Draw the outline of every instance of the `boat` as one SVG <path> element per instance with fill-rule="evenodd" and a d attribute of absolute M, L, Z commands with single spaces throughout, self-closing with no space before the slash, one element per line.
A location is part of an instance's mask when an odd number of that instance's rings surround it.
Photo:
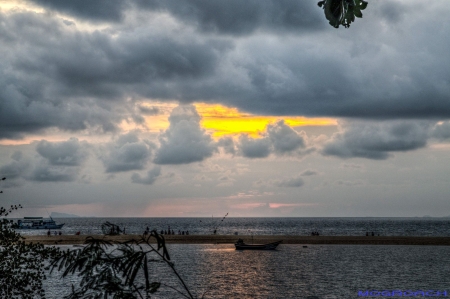
<path fill-rule="evenodd" d="M 236 250 L 275 250 L 278 245 L 283 241 L 281 240 L 279 241 L 266 244 L 246 244 L 242 239 L 238 239 L 238 240 L 235 244 Z"/>
<path fill-rule="evenodd" d="M 23 219 L 19 219 L 13 226 L 13 228 L 18 229 L 61 229 L 65 223 L 61 224 L 56 224 L 56 222 L 50 217 L 51 218 L 35 217 L 24 217 Z"/>

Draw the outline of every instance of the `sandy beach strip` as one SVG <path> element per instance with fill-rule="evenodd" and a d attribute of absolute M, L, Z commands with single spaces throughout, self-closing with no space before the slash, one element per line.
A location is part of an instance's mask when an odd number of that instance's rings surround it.
<path fill-rule="evenodd" d="M 389 236 L 328 236 L 303 236 L 281 235 L 270 235 L 254 236 L 252 241 L 252 236 L 218 235 L 164 235 L 165 239 L 167 243 L 171 244 L 234 244 L 239 237 L 247 243 L 262 244 L 283 240 L 283 244 L 336 244 L 359 245 L 439 245 L 450 246 L 450 237 L 421 237 Z M 88 235 L 69 235 L 53 236 L 40 235 L 36 236 L 25 236 L 27 242 L 40 243 L 46 245 L 75 245 L 84 243 Z M 93 235 L 92 237 L 105 239 L 113 243 L 118 243 L 141 238 L 141 235 L 123 235 L 115 236 Z"/>

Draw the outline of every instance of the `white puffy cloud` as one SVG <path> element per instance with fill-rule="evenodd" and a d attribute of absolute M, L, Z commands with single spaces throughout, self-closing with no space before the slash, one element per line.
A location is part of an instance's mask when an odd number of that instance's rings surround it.
<path fill-rule="evenodd" d="M 154 163 L 159 164 L 185 164 L 202 161 L 206 158 L 211 157 L 217 150 L 217 145 L 212 139 L 210 135 L 205 132 L 200 126 L 200 117 L 196 110 L 195 106 L 191 105 L 181 105 L 173 109 L 169 119 L 170 125 L 168 129 L 159 136 L 160 146 L 157 151 L 155 156 Z"/>

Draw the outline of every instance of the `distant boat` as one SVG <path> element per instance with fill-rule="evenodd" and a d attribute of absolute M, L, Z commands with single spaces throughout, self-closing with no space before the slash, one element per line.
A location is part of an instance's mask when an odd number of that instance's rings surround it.
<path fill-rule="evenodd" d="M 13 228 L 18 229 L 61 229 L 65 223 L 61 224 L 56 224 L 54 220 L 50 217 L 50 218 L 45 219 L 42 217 L 24 217 L 23 219 L 19 219 L 13 226 Z"/>
<path fill-rule="evenodd" d="M 239 239 L 235 244 L 236 250 L 275 250 L 278 245 L 283 241 L 281 240 L 279 241 L 266 244 L 247 244 L 241 239 Z"/>

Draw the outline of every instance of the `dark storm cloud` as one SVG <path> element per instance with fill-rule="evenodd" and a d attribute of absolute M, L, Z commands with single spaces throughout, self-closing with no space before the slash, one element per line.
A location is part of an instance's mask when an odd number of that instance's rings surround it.
<path fill-rule="evenodd" d="M 343 158 L 349 158 L 358 157 L 372 159 L 387 159 L 391 152 L 404 152 L 418 149 L 426 146 L 429 135 L 430 124 L 426 122 L 400 121 L 388 121 L 390 122 L 372 123 L 365 123 L 359 122 L 351 123 L 344 127 L 344 132 L 335 134 L 332 140 L 324 146 L 322 153 L 325 155 L 331 155 Z"/>
<path fill-rule="evenodd" d="M 149 185 L 153 184 L 160 175 L 161 173 L 161 167 L 159 166 L 155 166 L 154 168 L 148 171 L 146 176 L 144 177 L 140 177 L 142 176 L 137 173 L 134 173 L 131 178 L 132 182 L 135 183 L 140 184 Z"/>
<path fill-rule="evenodd" d="M 0 138 L 18 138 L 50 128 L 74 131 L 114 132 L 124 119 L 143 124 L 143 118 L 131 113 L 134 99 L 155 99 L 166 101 L 219 103 L 256 114 L 352 117 L 380 119 L 417 118 L 450 119 L 450 57 L 447 53 L 450 46 L 450 40 L 445 36 L 446 5 L 423 5 L 417 10 L 418 1 L 398 2 L 389 13 L 383 1 L 371 3 L 363 18 L 348 30 L 336 30 L 327 24 L 322 11 L 315 2 L 262 0 L 236 1 L 160 1 L 108 2 L 103 12 L 97 9 L 97 3 L 41 2 L 43 6 L 74 15 L 72 22 L 58 18 L 57 14 L 14 11 L 0 13 Z M 84 28 L 78 17 L 112 21 L 100 29 Z M 389 30 L 379 30 L 389 24 Z"/>
<path fill-rule="evenodd" d="M 116 0 L 78 0 L 74 1 L 68 0 L 29 0 L 43 7 L 64 13 L 79 18 L 83 18 L 95 21 L 107 21 L 116 22 L 122 20 L 125 10 L 129 5 L 128 1 Z"/>
<path fill-rule="evenodd" d="M 236 35 L 249 34 L 257 30 L 287 30 L 306 31 L 323 28 L 322 12 L 304 1 L 288 0 L 249 0 L 245 1 L 235 0 L 162 0 L 112 1 L 106 0 L 94 1 L 84 0 L 80 1 L 38 0 L 31 0 L 37 4 L 49 9 L 96 22 L 101 21 L 117 22 L 122 21 L 127 10 L 134 9 L 169 13 L 181 21 L 196 27 L 201 31 Z"/>
<path fill-rule="evenodd" d="M 154 10 L 167 11 L 177 18 L 197 27 L 202 31 L 225 34 L 231 34 L 236 35 L 249 34 L 257 30 L 268 30 L 272 31 L 277 30 L 283 31 L 287 30 L 308 31 L 324 27 L 320 21 L 322 17 L 321 12 L 312 5 L 304 1 L 288 0 L 249 0 L 245 1 L 235 0 L 187 0 L 183 1 L 173 0 L 155 0 L 149 1 L 143 0 L 138 3 L 139 8 L 146 7 Z"/>
<path fill-rule="evenodd" d="M 151 156 L 151 151 L 153 144 L 139 139 L 135 133 L 129 133 L 124 135 L 119 136 L 115 142 L 107 144 L 101 148 L 100 158 L 105 166 L 106 172 L 110 173 L 144 169 Z"/>
<path fill-rule="evenodd" d="M 163 32 L 157 32 L 141 28 L 131 33 L 123 33 L 116 38 L 105 32 L 95 31 L 91 33 L 79 31 L 58 19 L 45 15 L 23 12 L 9 14 L 0 14 L 0 38 L 2 42 L 0 67 L 0 138 L 21 138 L 23 134 L 37 132 L 52 127 L 73 131 L 92 129 L 104 132 L 115 131 L 118 123 L 130 116 L 127 109 L 115 109 L 120 106 L 127 107 L 126 95 L 138 93 L 144 96 L 166 93 L 153 86 L 167 86 L 170 81 L 180 85 L 185 80 L 197 79 L 213 72 L 222 44 L 213 42 L 209 43 L 194 37 L 181 36 L 170 38 Z"/>
<path fill-rule="evenodd" d="M 80 143 L 77 138 L 72 138 L 68 141 L 64 142 L 53 143 L 43 140 L 37 143 L 36 147 L 36 151 L 43 157 L 52 165 L 79 166 L 84 162 L 88 155 L 88 153 L 85 148 L 88 145 Z"/>
<path fill-rule="evenodd" d="M 213 141 L 210 135 L 200 128 L 200 117 L 193 105 L 183 105 L 173 109 L 169 118 L 170 125 L 168 129 L 159 136 L 160 146 L 156 153 L 154 163 L 159 164 L 187 164 L 201 161 L 212 156 L 217 150 L 217 146 Z"/>

